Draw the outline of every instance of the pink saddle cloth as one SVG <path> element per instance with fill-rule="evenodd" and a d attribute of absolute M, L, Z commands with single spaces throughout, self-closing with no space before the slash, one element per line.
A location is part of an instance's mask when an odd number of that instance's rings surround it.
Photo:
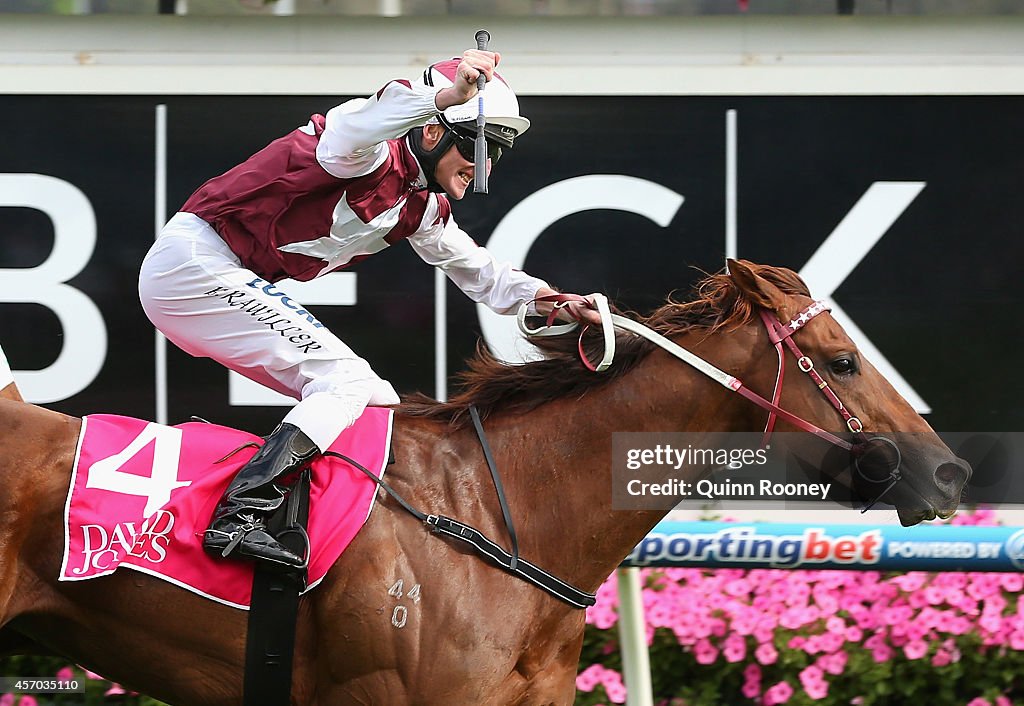
<path fill-rule="evenodd" d="M 60 581 L 83 580 L 105 575 L 125 567 L 153 575 L 216 601 L 246 610 L 250 604 L 253 563 L 212 557 L 203 552 L 200 541 L 223 491 L 240 467 L 256 453 L 253 446 L 223 458 L 247 442 L 263 443 L 260 438 L 242 431 L 205 423 L 187 423 L 171 427 L 122 416 L 92 415 L 84 418 L 65 508 L 65 539 Z M 308 530 L 311 546 L 308 570 L 308 590 L 317 585 L 369 518 L 376 496 L 377 485 L 361 471 L 341 459 L 323 456 L 312 465 Z M 393 413 L 390 409 L 368 408 L 358 421 L 342 433 L 330 448 L 355 460 L 381 479 L 389 458 Z"/>

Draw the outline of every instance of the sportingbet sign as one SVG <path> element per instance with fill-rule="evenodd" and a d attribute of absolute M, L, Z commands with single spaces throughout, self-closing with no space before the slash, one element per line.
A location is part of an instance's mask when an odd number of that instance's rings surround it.
<path fill-rule="evenodd" d="M 1014 527 L 950 526 L 925 525 L 909 528 L 895 526 L 760 524 L 709 522 L 662 522 L 644 538 L 624 562 L 627 566 L 834 569 L 951 571 L 956 570 L 1013 572 L 1024 570 L 1024 530 Z"/>

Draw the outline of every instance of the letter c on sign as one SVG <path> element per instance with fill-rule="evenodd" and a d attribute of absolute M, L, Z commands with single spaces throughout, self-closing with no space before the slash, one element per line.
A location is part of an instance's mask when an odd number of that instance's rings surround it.
<path fill-rule="evenodd" d="M 624 175 L 586 175 L 561 181 L 543 188 L 521 201 L 498 223 L 486 247 L 499 262 L 510 262 L 513 267 L 522 268 L 531 247 L 545 229 L 562 218 L 580 212 L 603 209 L 624 211 L 644 216 L 664 228 L 668 225 L 684 201 L 684 196 L 654 182 Z M 524 362 L 527 358 L 529 346 L 525 343 L 512 317 L 496 314 L 485 305 L 477 304 L 483 336 L 492 353 L 500 359 L 510 363 Z"/>

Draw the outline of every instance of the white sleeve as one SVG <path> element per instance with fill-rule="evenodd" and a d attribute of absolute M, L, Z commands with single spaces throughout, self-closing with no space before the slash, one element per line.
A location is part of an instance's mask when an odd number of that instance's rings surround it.
<path fill-rule="evenodd" d="M 10 384 L 14 382 L 14 377 L 2 348 L 0 348 L 0 391 Z"/>
<path fill-rule="evenodd" d="M 353 99 L 333 108 L 326 115 L 326 124 L 317 146 L 317 160 L 328 173 L 340 178 L 352 178 L 373 172 L 388 156 L 386 141 L 400 137 L 412 129 L 423 125 L 438 114 L 434 98 L 440 89 L 415 82 L 396 80 L 388 83 L 377 93 L 365 99 Z"/>
<path fill-rule="evenodd" d="M 438 268 L 472 300 L 484 304 L 498 314 L 513 314 L 523 302 L 533 299 L 537 290 L 548 286 L 546 282 L 513 267 L 507 263 L 498 263 L 489 251 L 475 243 L 467 233 L 457 226 L 453 218 L 449 218 L 447 223 L 437 217 L 436 198 L 432 198 L 424 222 L 429 223 L 437 221 L 434 225 L 409 237 L 408 241 L 418 255 L 427 263 Z"/>

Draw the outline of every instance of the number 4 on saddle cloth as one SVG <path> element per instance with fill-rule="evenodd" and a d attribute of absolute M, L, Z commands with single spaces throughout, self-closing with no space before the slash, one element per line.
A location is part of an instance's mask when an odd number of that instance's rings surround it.
<path fill-rule="evenodd" d="M 202 550 L 202 537 L 215 507 L 228 483 L 256 450 L 256 445 L 230 452 L 261 439 L 249 433 L 206 423 L 189 423 L 167 426 L 121 416 L 95 415 L 84 417 L 65 513 L 65 544 L 60 581 L 77 581 L 105 575 L 123 567 L 145 572 L 224 604 L 245 609 L 250 605 L 254 570 L 252 562 L 226 561 L 211 557 Z M 378 486 L 361 471 L 339 458 L 325 455 L 311 465 L 310 512 L 307 528 L 310 540 L 307 589 L 316 586 L 370 516 Z M 389 458 L 393 413 L 391 409 L 370 408 L 330 446 L 330 450 L 348 456 L 381 479 Z"/>

